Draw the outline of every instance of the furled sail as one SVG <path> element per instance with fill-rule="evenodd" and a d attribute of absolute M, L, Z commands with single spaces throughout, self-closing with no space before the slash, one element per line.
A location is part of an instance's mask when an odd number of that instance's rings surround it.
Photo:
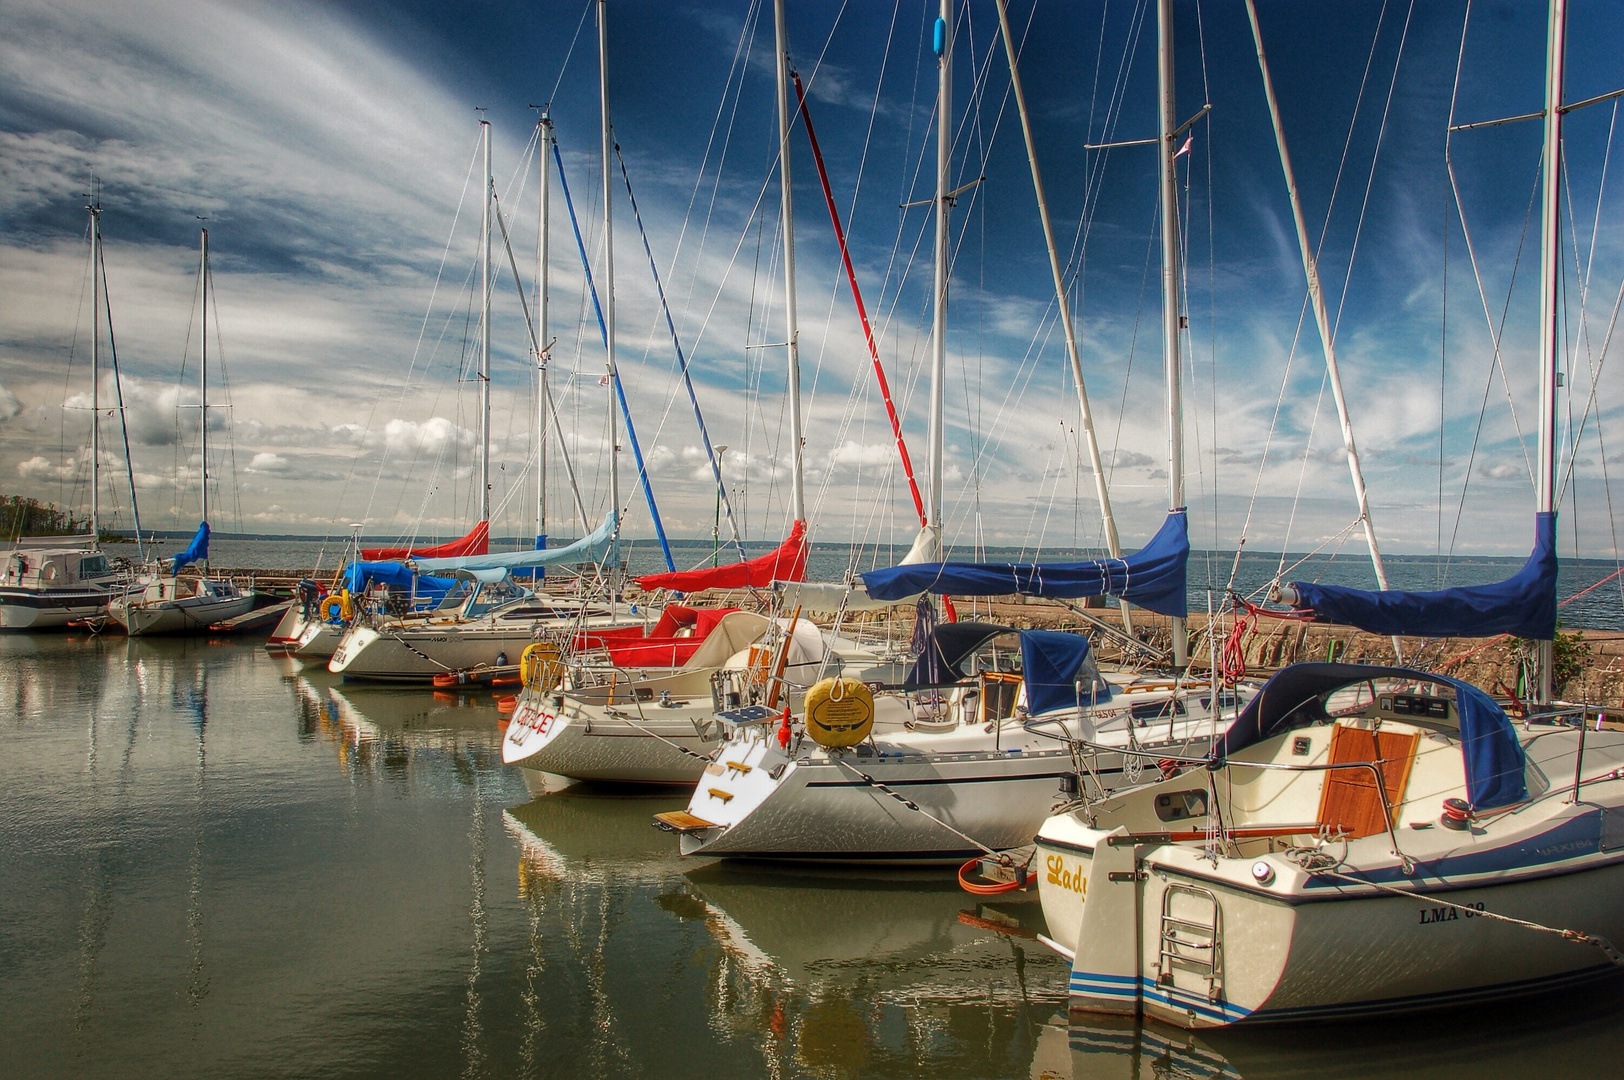
<path fill-rule="evenodd" d="M 777 549 L 765 555 L 747 561 L 720 566 L 649 575 L 637 579 L 639 586 L 646 590 L 664 589 L 680 592 L 694 592 L 715 588 L 768 587 L 774 580 L 796 582 L 804 579 L 808 554 L 806 540 L 806 522 L 796 521 L 790 534 Z"/>
<path fill-rule="evenodd" d="M 435 546 L 423 547 L 411 546 L 363 549 L 362 556 L 364 560 L 373 561 L 414 558 L 449 558 L 484 555 L 488 552 L 489 521 L 480 521 L 462 538 Z"/>
<path fill-rule="evenodd" d="M 1518 573 L 1501 582 L 1424 592 L 1408 592 L 1399 590 L 1369 591 L 1330 585 L 1293 582 L 1280 590 L 1282 599 L 1321 622 L 1350 625 L 1375 634 L 1435 637 L 1484 637 L 1507 634 L 1538 640 L 1552 640 L 1556 625 L 1558 560 L 1556 550 L 1556 523 L 1554 513 L 1537 513 L 1533 552 Z"/>
<path fill-rule="evenodd" d="M 185 566 L 208 559 L 211 531 L 207 522 L 203 520 L 188 547 L 174 557 L 171 572 L 177 574 Z"/>
<path fill-rule="evenodd" d="M 617 516 L 611 512 L 592 533 L 564 547 L 538 550 L 525 550 L 453 557 L 412 557 L 408 564 L 419 574 L 447 573 L 462 570 L 515 570 L 563 564 L 586 563 L 602 563 L 617 547 Z"/>
<path fill-rule="evenodd" d="M 1186 574 L 1189 549 L 1186 512 L 1181 509 L 1170 512 L 1157 534 L 1139 552 L 1123 557 L 1067 563 L 979 563 L 937 562 L 906 565 L 865 572 L 861 576 L 869 596 L 879 600 L 893 600 L 922 592 L 968 596 L 990 596 L 1017 594 L 1073 599 L 1110 594 L 1159 614 L 1187 617 Z"/>

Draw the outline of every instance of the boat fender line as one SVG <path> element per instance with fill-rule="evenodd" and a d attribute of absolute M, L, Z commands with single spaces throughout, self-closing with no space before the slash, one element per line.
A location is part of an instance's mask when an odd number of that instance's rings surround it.
<path fill-rule="evenodd" d="M 830 756 L 836 763 L 853 773 L 864 782 L 894 799 L 912 811 L 917 813 L 1002 863 L 1012 864 L 1012 860 L 1008 854 L 999 852 L 925 811 L 913 801 L 844 760 L 843 756 L 836 754 Z"/>
<path fill-rule="evenodd" d="M 1607 938 L 1571 929 L 1557 928 L 1492 911 L 1468 906 L 1425 894 L 1323 868 L 1307 870 L 1312 875 L 1332 877 L 1350 884 L 1366 886 L 1388 893 L 1420 901 L 1430 905 L 1445 907 L 1468 913 L 1474 917 L 1483 917 L 1533 930 L 1557 935 L 1574 942 L 1594 946 L 1616 967 L 1624 968 L 1624 957 Z"/>
<path fill-rule="evenodd" d="M 634 720 L 627 714 L 619 710 L 611 708 L 606 708 L 606 714 L 629 725 L 646 736 L 656 739 L 682 754 L 709 763 L 713 761 L 712 756 L 698 753 L 683 746 L 651 730 Z"/>

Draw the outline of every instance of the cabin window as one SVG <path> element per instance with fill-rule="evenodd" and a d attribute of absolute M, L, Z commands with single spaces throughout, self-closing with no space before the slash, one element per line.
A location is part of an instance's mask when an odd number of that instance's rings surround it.
<path fill-rule="evenodd" d="M 99 555 L 93 555 L 81 559 L 79 566 L 79 574 L 83 577 L 99 576 L 108 572 L 108 566 L 105 556 Z"/>
<path fill-rule="evenodd" d="M 1166 718 L 1170 716 L 1184 716 L 1186 712 L 1183 700 L 1169 699 L 1132 705 L 1131 714 L 1134 720 L 1142 722 Z"/>

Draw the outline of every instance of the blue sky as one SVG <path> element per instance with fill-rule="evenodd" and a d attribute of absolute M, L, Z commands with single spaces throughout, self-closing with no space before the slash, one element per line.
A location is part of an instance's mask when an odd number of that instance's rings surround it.
<path fill-rule="evenodd" d="M 184 527 L 196 518 L 195 339 L 187 347 L 199 215 L 208 217 L 231 407 L 216 414 L 217 528 L 321 533 L 360 520 L 374 533 L 457 533 L 471 523 L 474 385 L 457 377 L 466 359 L 478 205 L 464 197 L 482 106 L 493 121 L 495 172 L 524 277 L 533 275 L 536 220 L 531 105 L 549 100 L 590 248 L 600 245 L 595 31 L 585 3 L 269 5 L 6 3 L 0 13 L 0 467 L 5 489 L 84 505 L 88 339 L 83 198 L 92 168 L 103 179 L 108 273 L 143 508 L 149 526 Z M 1450 147 L 1480 290 L 1445 167 L 1449 115 L 1463 122 L 1534 111 L 1542 104 L 1544 13 L 1537 3 L 1474 3 L 1462 49 L 1463 5 L 1392 1 L 1306 6 L 1265 1 L 1260 15 L 1312 234 L 1325 230 L 1321 259 L 1379 536 L 1396 553 L 1525 551 L 1531 538 L 1538 237 L 1523 230 L 1540 160 L 1537 122 L 1455 134 Z M 1355 548 L 1353 499 L 1312 320 L 1302 325 L 1303 277 L 1242 3 L 1176 3 L 1180 112 L 1212 102 L 1187 161 L 1187 474 L 1195 544 Z M 781 537 L 787 525 L 788 455 L 775 185 L 770 5 L 614 3 L 609 7 L 612 113 L 706 414 L 752 538 Z M 1098 543 L 1099 529 L 1016 116 L 990 0 L 958 5 L 954 176 L 986 181 L 956 209 L 947 475 L 949 539 L 1050 548 Z M 1126 546 L 1146 540 L 1167 508 L 1152 162 L 1144 149 L 1086 153 L 1084 143 L 1149 135 L 1154 125 L 1154 30 L 1141 5 L 1120 1 L 1011 6 L 1056 231 L 1071 260 L 1087 378 Z M 916 463 L 925 463 L 929 240 L 926 211 L 897 205 L 930 191 L 935 73 L 928 40 L 933 4 L 790 3 L 789 32 Z M 818 541 L 873 541 L 912 533 L 908 502 L 805 142 L 794 155 L 809 497 Z M 715 498 L 623 191 L 615 204 L 621 363 L 668 531 L 709 537 Z M 1562 414 L 1581 424 L 1623 271 L 1616 176 L 1601 190 L 1614 108 L 1606 103 L 1569 115 L 1570 218 L 1564 216 L 1569 378 Z M 607 505 L 601 359 L 561 206 L 553 235 L 555 386 L 589 511 Z M 534 525 L 531 393 L 520 308 L 504 275 L 494 308 L 497 533 L 523 534 Z M 1624 400 L 1603 374 L 1564 506 L 1564 552 L 1609 557 L 1614 541 L 1600 446 Z M 1570 5 L 1569 101 L 1624 86 L 1619 13 L 1599 0 Z M 555 533 L 577 532 L 555 450 L 550 498 Z M 632 535 L 650 533 L 628 464 L 623 475 Z M 1500 374 L 1490 336 L 1503 319 Z"/>

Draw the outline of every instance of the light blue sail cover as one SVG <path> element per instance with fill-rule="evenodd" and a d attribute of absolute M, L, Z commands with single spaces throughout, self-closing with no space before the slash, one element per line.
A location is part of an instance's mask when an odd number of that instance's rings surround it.
<path fill-rule="evenodd" d="M 1353 626 L 1375 634 L 1435 637 L 1487 637 L 1505 634 L 1539 640 L 1554 638 L 1557 614 L 1557 586 L 1556 519 L 1553 513 L 1536 514 L 1535 547 L 1520 572 L 1501 582 L 1427 592 L 1369 591 L 1330 585 L 1292 582 L 1302 609 L 1311 609 L 1316 621 Z"/>
<path fill-rule="evenodd" d="M 1186 511 L 1180 509 L 1170 512 L 1157 534 L 1140 551 L 1122 558 L 1065 563 L 977 563 L 943 562 L 912 564 L 865 572 L 861 576 L 871 598 L 894 601 L 924 592 L 965 596 L 997 596 L 1017 593 L 1054 598 L 1082 598 L 1109 594 L 1157 613 L 1181 618 L 1187 616 L 1186 574 L 1189 549 Z"/>
<path fill-rule="evenodd" d="M 602 563 L 618 549 L 617 516 L 611 512 L 590 535 L 562 548 L 492 553 L 487 555 L 409 560 L 408 564 L 420 574 L 450 572 L 461 570 L 514 570 L 570 563 Z"/>
<path fill-rule="evenodd" d="M 207 522 L 203 520 L 188 547 L 174 557 L 172 572 L 178 574 L 183 567 L 207 559 L 209 550 L 210 528 Z"/>

